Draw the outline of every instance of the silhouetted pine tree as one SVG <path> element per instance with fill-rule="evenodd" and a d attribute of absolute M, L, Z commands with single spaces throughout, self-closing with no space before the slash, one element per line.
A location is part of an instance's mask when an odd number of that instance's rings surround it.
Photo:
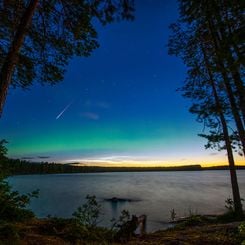
<path fill-rule="evenodd" d="M 244 4 L 242 1 L 208 0 L 194 1 L 196 0 L 179 0 L 180 6 L 181 20 L 189 25 L 195 25 L 197 29 L 202 29 L 205 33 L 206 38 L 208 37 L 212 50 L 212 54 L 217 70 L 221 75 L 223 79 L 223 82 L 237 129 L 243 149 L 244 157 L 245 155 L 245 132 L 244 128 L 245 120 L 245 85 L 241 75 L 244 68 L 244 59 L 242 55 L 245 47 L 242 36 L 244 25 L 244 15 L 241 14 L 244 12 Z"/>
<path fill-rule="evenodd" d="M 169 41 L 169 53 L 181 57 L 188 68 L 188 74 L 184 85 L 181 89 L 185 97 L 192 99 L 193 103 L 190 109 L 191 112 L 197 114 L 198 121 L 203 122 L 205 127 L 210 128 L 209 135 L 201 134 L 200 136 L 205 137 L 208 141 L 206 148 L 218 148 L 218 150 L 226 149 L 228 157 L 229 163 L 232 187 L 235 210 L 237 217 L 241 218 L 243 214 L 233 155 L 232 149 L 240 148 L 245 156 L 244 138 L 241 138 L 244 132 L 241 117 L 243 110 L 241 96 L 243 92 L 237 89 L 234 77 L 232 74 L 234 67 L 228 64 L 229 50 L 225 51 L 220 49 L 217 53 L 216 41 L 213 32 L 218 33 L 218 21 L 216 25 L 212 25 L 213 20 L 207 9 L 214 14 L 215 8 L 211 9 L 210 1 L 191 1 L 185 0 L 180 1 L 181 19 L 179 22 L 171 26 L 173 33 Z M 229 132 L 228 124 L 233 118 L 237 127 L 237 132 Z M 241 62 L 239 58 L 241 46 L 239 41 L 233 40 L 237 46 L 237 53 L 236 58 L 238 63 Z M 223 49 L 227 48 L 234 43 L 230 43 L 222 46 Z M 222 1 L 214 1 L 217 8 L 217 3 Z M 228 28 L 226 25 L 221 28 Z"/>
<path fill-rule="evenodd" d="M 104 25 L 118 19 L 132 19 L 133 5 L 133 0 L 118 0 L 114 1 L 108 0 L 39 0 L 4 0 L 0 2 L 0 113 L 2 112 L 8 89 L 10 85 L 23 87 L 24 88 L 30 85 L 35 81 L 52 84 L 56 83 L 62 80 L 66 66 L 70 58 L 75 55 L 80 56 L 89 56 L 93 50 L 99 46 L 97 39 L 97 33 L 94 24 L 96 19 Z"/>

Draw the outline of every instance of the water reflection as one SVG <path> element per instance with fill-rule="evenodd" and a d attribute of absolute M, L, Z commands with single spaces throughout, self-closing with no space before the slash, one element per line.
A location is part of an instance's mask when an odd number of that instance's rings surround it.
<path fill-rule="evenodd" d="M 120 216 L 121 212 L 124 208 L 126 203 L 130 202 L 134 201 L 133 200 L 126 198 L 121 198 L 114 197 L 110 198 L 104 199 L 104 201 L 109 203 L 111 208 L 111 212 L 112 218 L 116 219 Z"/>
<path fill-rule="evenodd" d="M 111 208 L 112 217 L 116 219 L 118 216 L 118 203 L 116 202 L 110 202 Z"/>

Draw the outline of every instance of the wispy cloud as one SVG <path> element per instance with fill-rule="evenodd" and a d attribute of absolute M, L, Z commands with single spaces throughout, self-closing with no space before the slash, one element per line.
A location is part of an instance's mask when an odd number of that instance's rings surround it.
<path fill-rule="evenodd" d="M 208 155 L 213 156 L 218 155 L 218 153 L 211 153 Z"/>
<path fill-rule="evenodd" d="M 118 162 L 122 162 L 130 160 L 134 160 L 134 157 L 130 156 L 122 155 L 115 155 L 113 156 L 109 156 L 101 157 L 96 160 L 101 161 L 107 161 Z"/>
<path fill-rule="evenodd" d="M 22 160 L 30 160 L 35 159 L 35 157 L 21 157 Z"/>
<path fill-rule="evenodd" d="M 21 159 L 26 160 L 41 159 L 48 159 L 51 157 L 49 156 L 23 156 L 25 157 L 21 157 Z"/>
<path fill-rule="evenodd" d="M 99 120 L 100 117 L 99 116 L 97 113 L 89 112 L 84 112 L 80 115 L 82 115 L 82 117 L 92 120 Z"/>
<path fill-rule="evenodd" d="M 43 159 L 47 159 L 51 157 L 49 156 L 39 156 L 36 158 Z"/>
<path fill-rule="evenodd" d="M 106 109 L 110 108 L 110 104 L 106 102 L 102 101 L 98 102 L 97 101 L 96 105 L 101 108 Z"/>
<path fill-rule="evenodd" d="M 106 109 L 110 108 L 110 104 L 108 102 L 104 101 L 95 101 L 87 100 L 84 104 L 84 106 L 88 107 L 92 107 Z"/>
<path fill-rule="evenodd" d="M 189 159 L 183 158 L 181 158 L 180 161 L 187 161 Z"/>
<path fill-rule="evenodd" d="M 146 166 L 159 166 L 168 165 L 168 161 L 156 161 L 148 159 L 145 159 L 141 157 L 126 155 L 110 155 L 112 156 L 94 157 L 84 158 L 80 158 L 68 159 L 63 162 L 68 163 L 76 163 L 76 165 L 85 166 L 122 166 L 126 167 L 129 166 L 133 167 Z"/>

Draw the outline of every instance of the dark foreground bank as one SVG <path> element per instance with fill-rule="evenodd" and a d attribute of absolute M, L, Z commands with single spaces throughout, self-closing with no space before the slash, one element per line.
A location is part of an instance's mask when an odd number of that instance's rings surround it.
<path fill-rule="evenodd" d="M 239 222 L 217 223 L 199 223 L 192 224 L 182 223 L 173 228 L 139 236 L 131 235 L 117 240 L 113 238 L 115 234 L 110 230 L 102 228 L 84 229 L 74 226 L 70 220 L 52 219 L 34 219 L 30 221 L 22 223 L 5 224 L 5 229 L 3 224 L 1 224 L 0 233 L 2 244 L 17 244 L 30 245 L 34 244 L 45 245 L 68 244 L 66 245 L 77 244 L 156 244 L 165 244 L 169 245 L 178 244 L 192 245 L 199 244 L 225 244 L 233 245 L 244 244 L 245 234 L 245 223 Z"/>

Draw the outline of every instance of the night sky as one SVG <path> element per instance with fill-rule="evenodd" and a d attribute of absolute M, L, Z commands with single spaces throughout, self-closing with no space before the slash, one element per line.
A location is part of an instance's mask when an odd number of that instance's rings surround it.
<path fill-rule="evenodd" d="M 196 135 L 202 132 L 203 126 L 195 121 L 195 116 L 187 112 L 190 102 L 184 99 L 176 89 L 181 86 L 185 78 L 185 68 L 180 59 L 169 56 L 167 50 L 167 45 L 169 34 L 168 26 L 178 18 L 178 11 L 177 2 L 170 0 L 137 0 L 136 5 L 135 21 L 114 23 L 105 27 L 97 26 L 99 37 L 100 47 L 88 58 L 78 57 L 71 60 L 67 69 L 64 81 L 54 86 L 35 84 L 27 90 L 11 89 L 6 102 L 3 115 L 0 121 L 0 136 L 8 141 L 9 157 L 29 158 L 35 161 L 46 161 L 69 162 L 78 161 L 88 164 L 96 165 L 131 166 L 146 166 L 200 164 L 227 164 L 225 152 L 220 153 L 204 149 L 205 140 Z M 237 163 L 245 163 L 241 157 L 237 157 Z"/>

